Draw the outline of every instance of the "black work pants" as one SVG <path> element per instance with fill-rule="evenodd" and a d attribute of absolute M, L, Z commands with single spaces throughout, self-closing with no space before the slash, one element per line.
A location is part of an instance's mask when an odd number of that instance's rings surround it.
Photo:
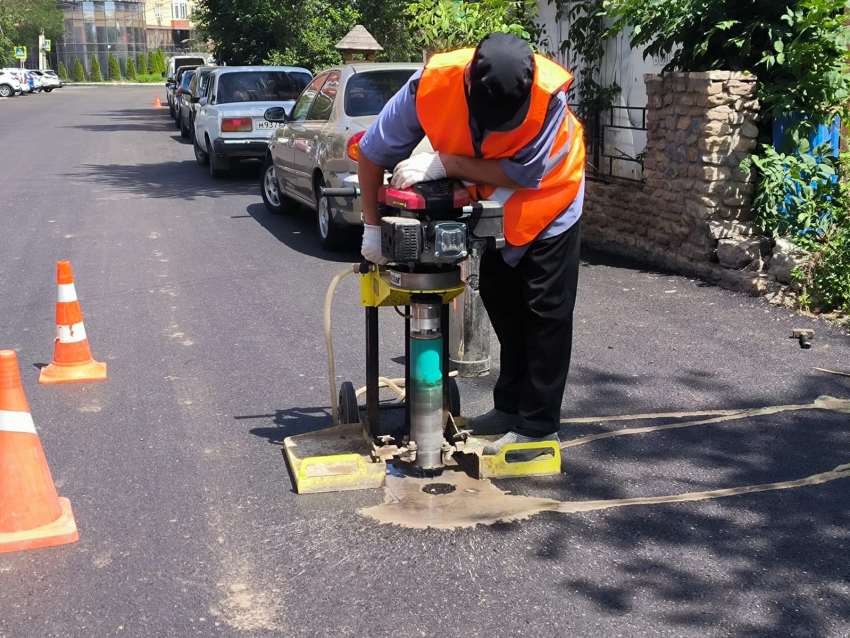
<path fill-rule="evenodd" d="M 480 294 L 501 346 L 501 372 L 494 391 L 494 408 L 509 414 L 519 414 L 522 423 L 514 431 L 524 436 L 538 437 L 556 433 L 560 426 L 560 412 L 571 356 L 574 309 L 579 269 L 580 220 L 566 232 L 553 238 L 533 241 L 519 263 L 513 268 L 505 263 L 500 251 L 488 250 L 483 255 L 480 268 Z"/>

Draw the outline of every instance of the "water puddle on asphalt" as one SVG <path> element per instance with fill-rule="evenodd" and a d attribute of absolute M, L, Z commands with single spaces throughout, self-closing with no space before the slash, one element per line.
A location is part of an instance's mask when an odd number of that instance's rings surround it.
<path fill-rule="evenodd" d="M 386 475 L 385 502 L 380 505 L 359 510 L 358 514 L 382 523 L 417 529 L 430 528 L 448 530 L 522 520 L 544 511 L 573 514 L 621 507 L 699 501 L 753 493 L 815 485 L 850 477 L 850 463 L 828 471 L 789 481 L 663 496 L 591 501 L 565 502 L 549 499 L 513 495 L 500 489 L 489 480 L 477 480 L 458 470 L 445 469 L 438 478 L 418 478 L 395 473 Z M 591 423 L 606 421 L 717 415 L 708 419 L 640 428 L 631 428 L 578 438 L 561 443 L 562 449 L 617 436 L 628 436 L 792 411 L 823 409 L 850 414 L 850 400 L 822 396 L 811 404 L 776 406 L 748 410 L 625 416 L 564 421 Z"/>

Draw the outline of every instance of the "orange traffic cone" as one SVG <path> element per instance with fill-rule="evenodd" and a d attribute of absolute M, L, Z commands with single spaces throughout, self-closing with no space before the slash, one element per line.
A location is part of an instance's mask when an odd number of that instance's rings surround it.
<path fill-rule="evenodd" d="M 163 108 L 158 95 L 156 97 L 155 95 L 154 108 Z"/>
<path fill-rule="evenodd" d="M 39 380 L 39 384 L 47 384 L 107 380 L 106 364 L 95 361 L 92 357 L 83 322 L 83 318 L 75 290 L 70 262 L 61 260 L 57 265 L 58 295 L 56 314 L 57 332 L 55 340 L 55 352 L 53 362 L 42 369 Z"/>
<path fill-rule="evenodd" d="M 54 546 L 78 541 L 78 532 L 69 500 L 58 496 L 39 440 L 22 386 L 15 351 L 4 350 L 0 352 L 0 553 Z"/>

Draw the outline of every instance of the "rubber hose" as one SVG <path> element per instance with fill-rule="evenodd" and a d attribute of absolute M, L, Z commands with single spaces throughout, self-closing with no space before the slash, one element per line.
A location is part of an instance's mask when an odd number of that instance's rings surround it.
<path fill-rule="evenodd" d="M 324 329 L 328 356 L 329 382 L 331 398 L 332 413 L 334 426 L 338 426 L 339 424 L 337 389 L 335 379 L 335 368 L 333 344 L 331 328 L 331 308 L 333 296 L 336 289 L 341 280 L 351 274 L 359 273 L 359 264 L 354 264 L 337 274 L 332 280 L 327 291 L 324 306 Z"/>

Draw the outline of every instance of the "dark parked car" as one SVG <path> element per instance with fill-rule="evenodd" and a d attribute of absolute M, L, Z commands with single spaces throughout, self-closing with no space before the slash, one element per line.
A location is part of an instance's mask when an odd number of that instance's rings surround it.
<path fill-rule="evenodd" d="M 189 85 L 195 74 L 195 70 L 188 70 L 183 74 L 180 85 L 175 93 L 175 125 L 181 132 L 181 136 L 185 138 L 189 136 L 183 133 L 185 127 L 182 116 L 183 112 L 182 103 L 189 100 L 187 95 L 185 100 L 184 96 L 188 90 Z"/>
<path fill-rule="evenodd" d="M 194 135 L 194 125 L 196 114 L 200 107 L 197 100 L 191 100 L 195 97 L 205 97 L 210 73 L 219 67 L 213 66 L 205 66 L 197 68 L 188 85 L 183 91 L 181 98 L 181 136 L 184 138 L 192 138 Z"/>
<path fill-rule="evenodd" d="M 166 89 L 166 96 L 169 106 L 171 116 L 176 120 L 177 116 L 176 103 L 176 91 L 181 85 L 183 74 L 188 70 L 192 70 L 201 65 L 196 64 L 180 66 L 175 72 L 174 77 L 168 78 L 165 85 Z"/>

